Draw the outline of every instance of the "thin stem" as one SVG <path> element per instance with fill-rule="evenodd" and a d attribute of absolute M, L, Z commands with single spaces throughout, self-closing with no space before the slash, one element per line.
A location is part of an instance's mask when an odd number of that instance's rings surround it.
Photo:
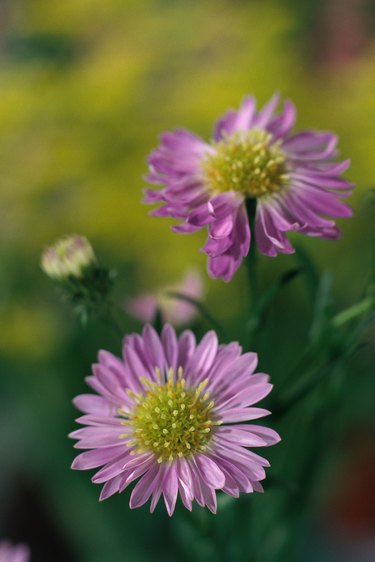
<path fill-rule="evenodd" d="M 333 363 L 332 361 L 330 364 L 322 368 L 316 373 L 315 373 L 296 388 L 287 398 L 281 399 L 272 406 L 272 413 L 274 420 L 280 418 L 302 400 L 324 380 L 331 371 Z"/>
<path fill-rule="evenodd" d="M 153 321 L 153 326 L 157 333 L 160 335 L 162 331 L 163 325 L 163 316 L 161 311 L 160 308 L 157 308 L 154 320 Z"/>
<path fill-rule="evenodd" d="M 256 246 L 253 240 L 250 245 L 250 249 L 245 261 L 248 270 L 248 274 L 249 284 L 251 296 L 251 311 L 256 305 L 257 301 L 258 287 L 258 283 L 256 271 L 257 261 Z M 256 203 L 255 199 L 246 199 L 246 208 L 249 220 L 250 230 L 253 237 L 254 229 L 256 207 Z"/>
<path fill-rule="evenodd" d="M 336 368 L 346 363 L 349 357 L 356 353 L 360 352 L 363 348 L 363 344 L 360 343 L 353 346 L 351 344 L 345 352 L 339 351 L 332 353 L 330 358 L 326 364 L 321 366 L 314 370 L 308 378 L 304 378 L 300 383 L 284 396 L 282 395 L 276 403 L 272 406 L 272 411 L 274 419 L 280 418 L 297 404 L 299 403 L 325 379 L 332 376 Z"/>
<path fill-rule="evenodd" d="M 366 318 L 366 314 L 370 313 L 374 308 L 374 298 L 370 295 L 361 301 L 350 307 L 336 314 L 331 320 L 331 329 L 335 329 L 340 328 L 349 322 L 363 316 Z M 318 340 L 315 339 L 309 343 L 287 375 L 281 385 L 281 388 L 287 387 L 294 378 L 300 373 L 314 367 L 314 361 L 318 355 L 318 350 L 322 343 Z"/>
<path fill-rule="evenodd" d="M 122 326 L 117 314 L 118 308 L 113 301 L 108 301 L 101 315 L 99 315 L 103 322 L 110 326 L 114 333 L 121 338 L 123 337 L 124 333 Z"/>
<path fill-rule="evenodd" d="M 248 276 L 250 297 L 249 302 L 249 313 L 247 325 L 248 344 L 251 348 L 258 323 L 258 311 L 257 307 L 258 301 L 258 290 L 257 267 L 257 262 L 258 260 L 254 240 L 252 240 L 250 246 L 249 252 L 245 259 L 245 263 L 247 268 Z M 254 230 L 256 207 L 256 203 L 255 199 L 246 199 L 246 207 L 249 223 L 251 235 L 253 236 Z"/>
<path fill-rule="evenodd" d="M 339 327 L 354 319 L 367 313 L 374 309 L 374 299 L 371 295 L 358 303 L 343 311 L 339 313 L 332 319 L 332 323 L 334 327 Z"/>
<path fill-rule="evenodd" d="M 279 389 L 283 389 L 289 386 L 292 380 L 294 380 L 296 376 L 300 376 L 304 372 L 305 372 L 314 367 L 314 360 L 318 357 L 317 352 L 317 346 L 315 341 L 307 345 L 294 364 L 286 375 L 284 379 L 279 385 Z"/>

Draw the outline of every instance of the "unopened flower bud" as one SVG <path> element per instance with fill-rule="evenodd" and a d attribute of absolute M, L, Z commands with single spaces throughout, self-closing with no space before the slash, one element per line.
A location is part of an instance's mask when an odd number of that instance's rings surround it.
<path fill-rule="evenodd" d="M 99 262 L 89 241 L 84 237 L 77 235 L 70 235 L 58 240 L 55 244 L 44 251 L 41 260 L 42 270 L 54 281 L 58 284 L 62 297 L 73 305 L 76 313 L 81 319 L 85 324 L 87 319 L 92 313 L 103 314 L 103 310 L 108 306 L 108 296 L 113 284 L 114 272 L 103 267 Z"/>
<path fill-rule="evenodd" d="M 79 279 L 83 277 L 86 270 L 97 264 L 97 259 L 90 243 L 86 238 L 78 235 L 69 235 L 59 240 L 52 246 L 47 248 L 43 253 L 41 262 L 41 266 L 43 270 L 51 279 L 62 282 L 70 278 Z"/>

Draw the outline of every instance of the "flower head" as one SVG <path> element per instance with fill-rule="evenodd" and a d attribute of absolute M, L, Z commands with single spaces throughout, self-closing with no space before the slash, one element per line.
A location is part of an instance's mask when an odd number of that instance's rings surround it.
<path fill-rule="evenodd" d="M 152 214 L 156 216 L 168 216 L 181 220 L 182 224 L 174 227 L 175 232 L 188 233 L 208 227 L 208 239 L 202 250 L 208 255 L 208 270 L 211 276 L 229 281 L 249 251 L 251 234 L 255 234 L 256 243 L 263 254 L 270 256 L 295 251 L 285 235 L 290 231 L 297 231 L 309 236 L 337 239 L 341 234 L 331 217 L 351 217 L 351 209 L 339 199 L 350 194 L 352 185 L 339 176 L 349 167 L 349 161 L 335 162 L 337 137 L 329 132 L 305 131 L 294 134 L 290 133 L 295 121 L 295 107 L 287 100 L 281 112 L 275 113 L 279 98 L 276 94 L 261 111 L 257 111 L 254 97 L 246 97 L 238 111 L 229 111 L 216 124 L 212 142 L 207 143 L 184 129 L 162 134 L 160 146 L 152 152 L 149 158 L 150 170 L 148 182 L 163 186 L 158 190 L 146 190 L 145 203 L 162 203 Z M 250 233 L 250 227 L 245 205 L 247 198 L 255 202 L 254 232 Z"/>
<path fill-rule="evenodd" d="M 63 281 L 71 277 L 77 279 L 82 278 L 87 269 L 98 263 L 93 249 L 87 238 L 77 235 L 70 235 L 62 238 L 56 242 L 53 246 L 49 247 L 42 253 L 41 266 L 44 272 L 52 279 L 58 281 Z"/>
<path fill-rule="evenodd" d="M 0 562 L 28 562 L 30 554 L 28 547 L 22 545 L 12 546 L 9 542 L 3 541 L 0 544 Z"/>
<path fill-rule="evenodd" d="M 160 311 L 164 321 L 168 322 L 175 326 L 185 325 L 188 324 L 195 318 L 197 311 L 192 304 L 172 297 L 167 293 L 172 292 L 187 296 L 197 300 L 201 299 L 203 295 L 203 285 L 201 276 L 196 270 L 188 270 L 180 282 L 171 287 L 165 287 L 155 293 L 145 293 L 134 298 L 128 299 L 125 307 L 128 313 L 137 318 L 143 322 L 153 322 L 156 316 L 158 311 Z"/>
<path fill-rule="evenodd" d="M 268 461 L 246 448 L 272 445 L 281 439 L 273 429 L 247 423 L 269 414 L 267 410 L 252 406 L 270 392 L 272 387 L 266 374 L 253 374 L 257 364 L 256 353 L 241 354 L 241 347 L 236 343 L 219 346 L 215 332 L 208 332 L 197 346 L 192 332 L 184 331 L 178 338 L 171 325 L 165 325 L 160 338 L 152 326 L 146 325 L 142 335 L 133 335 L 125 337 L 122 360 L 103 350 L 99 354 L 99 362 L 93 368 L 93 375 L 86 380 L 97 393 L 78 396 L 73 402 L 85 414 L 76 421 L 86 426 L 72 433 L 71 437 L 78 439 L 77 449 L 91 449 L 80 454 L 73 463 L 72 468 L 81 470 L 102 467 L 91 480 L 95 483 L 104 483 L 100 499 L 105 499 L 117 492 L 121 492 L 134 481 L 139 478 L 131 494 L 130 508 L 141 507 L 151 496 L 151 510 L 153 512 L 162 494 L 169 514 L 173 513 L 178 495 L 187 509 L 191 510 L 194 499 L 202 508 L 205 504 L 212 512 L 216 512 L 216 489 L 235 497 L 241 492 L 263 491 L 260 481 L 264 479 Z"/>

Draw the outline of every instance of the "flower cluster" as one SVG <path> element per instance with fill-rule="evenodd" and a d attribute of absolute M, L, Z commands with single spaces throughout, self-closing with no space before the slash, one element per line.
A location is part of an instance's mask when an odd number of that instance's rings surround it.
<path fill-rule="evenodd" d="M 159 190 L 147 189 L 145 201 L 152 204 L 161 203 L 160 207 L 152 212 L 153 216 L 172 217 L 183 222 L 173 228 L 175 232 L 190 233 L 208 227 L 208 239 L 202 250 L 208 255 L 208 272 L 213 277 L 230 281 L 249 250 L 251 238 L 254 234 L 257 245 L 262 253 L 268 256 L 275 256 L 279 253 L 291 254 L 294 250 L 286 235 L 291 230 L 310 236 L 336 240 L 341 234 L 331 217 L 350 217 L 351 209 L 340 199 L 350 194 L 353 185 L 340 177 L 349 165 L 349 160 L 335 162 L 337 137 L 331 132 L 306 131 L 290 133 L 295 121 L 295 107 L 290 101 L 286 101 L 280 114 L 275 112 L 280 97 L 276 95 L 258 112 L 255 99 L 247 96 L 238 111 L 228 111 L 216 124 L 212 141 L 208 143 L 188 131 L 181 129 L 161 134 L 161 145 L 152 152 L 149 158 L 150 171 L 148 177 L 149 183 L 164 186 Z M 253 199 L 255 209 L 252 233 L 245 202 Z"/>
<path fill-rule="evenodd" d="M 171 326 L 165 324 L 160 338 L 152 326 L 146 325 L 141 336 L 136 334 L 125 337 L 122 360 L 103 350 L 99 354 L 99 362 L 93 368 L 93 375 L 86 380 L 97 394 L 85 394 L 75 398 L 75 405 L 85 414 L 76 421 L 86 426 L 70 434 L 78 441 L 76 448 L 90 450 L 79 455 L 73 463 L 73 468 L 81 470 L 102 467 L 93 478 L 94 483 L 103 484 L 101 500 L 122 491 L 139 477 L 130 498 L 130 508 L 140 507 L 150 499 L 153 512 L 162 494 L 169 514 L 173 514 L 178 494 L 186 508 L 191 510 L 194 499 L 200 506 L 206 505 L 212 512 L 216 511 L 216 489 L 236 498 L 242 492 L 263 491 L 260 481 L 264 479 L 268 461 L 246 447 L 268 447 L 281 439 L 273 429 L 248 423 L 269 414 L 267 410 L 253 406 L 272 390 L 268 375 L 254 372 L 257 364 L 257 355 L 253 353 L 241 354 L 241 347 L 236 343 L 219 345 L 215 332 L 209 332 L 197 346 L 193 332 L 185 331 L 178 337 Z"/>

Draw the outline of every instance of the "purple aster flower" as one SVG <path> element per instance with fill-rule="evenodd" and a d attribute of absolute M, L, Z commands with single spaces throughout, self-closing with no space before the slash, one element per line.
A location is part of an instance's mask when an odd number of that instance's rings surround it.
<path fill-rule="evenodd" d="M 30 554 L 28 548 L 24 545 L 20 545 L 14 546 L 10 544 L 10 543 L 6 541 L 2 541 L 0 544 L 0 562 L 28 562 Z"/>
<path fill-rule="evenodd" d="M 161 145 L 149 156 L 150 172 L 147 179 L 151 183 L 164 186 L 158 190 L 147 189 L 145 203 L 161 203 L 160 207 L 152 212 L 153 216 L 173 217 L 184 222 L 172 228 L 177 232 L 189 233 L 208 227 L 208 239 L 202 249 L 208 256 L 208 271 L 211 276 L 229 281 L 249 251 L 251 235 L 245 202 L 249 198 L 256 202 L 254 231 L 256 242 L 261 252 L 268 256 L 275 256 L 279 253 L 294 253 L 293 248 L 285 234 L 290 231 L 297 231 L 309 236 L 337 239 L 341 234 L 331 217 L 350 217 L 351 209 L 340 200 L 349 194 L 353 186 L 339 176 L 349 167 L 349 160 L 335 162 L 337 137 L 329 132 L 305 131 L 294 134 L 290 133 L 295 120 L 295 107 L 290 101 L 286 101 L 281 113 L 274 113 L 280 97 L 276 94 L 260 111 L 256 111 L 256 103 L 254 97 L 246 97 L 238 111 L 229 111 L 217 122 L 212 141 L 207 143 L 191 133 L 181 129 L 161 134 Z"/>
<path fill-rule="evenodd" d="M 143 322 L 153 322 L 159 309 L 165 321 L 175 326 L 179 326 L 188 324 L 197 316 L 197 309 L 190 303 L 168 296 L 168 292 L 172 291 L 192 298 L 199 301 L 202 297 L 204 292 L 202 278 L 200 274 L 194 270 L 188 270 L 181 281 L 173 287 L 165 287 L 155 293 L 145 293 L 136 297 L 128 299 L 125 306 L 127 312 Z"/>
<path fill-rule="evenodd" d="M 169 515 L 173 514 L 178 494 L 187 509 L 191 510 L 194 499 L 202 508 L 205 504 L 212 512 L 216 511 L 216 489 L 237 498 L 241 492 L 263 491 L 260 481 L 264 479 L 268 461 L 247 448 L 267 446 L 277 443 L 280 439 L 274 430 L 251 423 L 271 412 L 253 405 L 268 394 L 272 387 L 266 374 L 254 373 L 257 363 L 256 353 L 241 354 L 241 347 L 236 343 L 219 345 L 215 331 L 208 332 L 197 346 L 192 331 L 184 331 L 178 338 L 171 325 L 165 325 L 160 338 L 152 326 L 146 325 L 142 335 L 133 334 L 125 338 L 122 360 L 105 351 L 99 352 L 99 363 L 93 366 L 93 376 L 87 377 L 87 383 L 98 393 L 79 395 L 73 403 L 85 414 L 76 421 L 86 426 L 70 434 L 78 441 L 76 448 L 90 450 L 80 454 L 73 462 L 72 468 L 81 470 L 102 467 L 92 478 L 93 483 L 104 484 L 100 499 L 105 499 L 117 492 L 121 492 L 135 480 L 139 479 L 131 494 L 130 508 L 140 507 L 151 498 L 151 513 L 162 495 Z"/>

